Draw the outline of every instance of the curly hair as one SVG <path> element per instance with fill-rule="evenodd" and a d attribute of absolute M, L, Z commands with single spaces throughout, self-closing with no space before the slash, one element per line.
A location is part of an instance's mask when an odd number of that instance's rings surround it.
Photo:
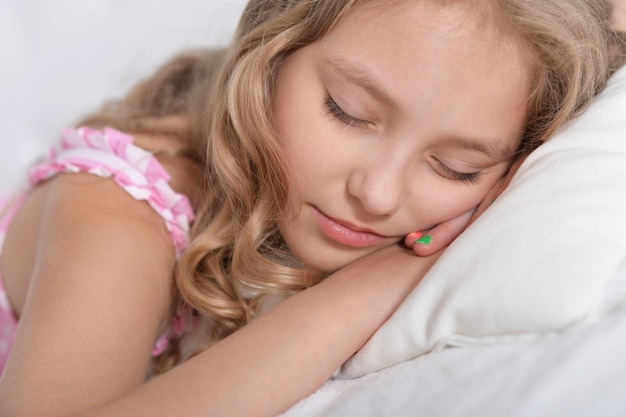
<path fill-rule="evenodd" d="M 154 369 L 158 374 L 236 331 L 271 304 L 273 298 L 283 298 L 316 284 L 323 278 L 319 273 L 299 263 L 290 253 L 277 229 L 277 222 L 293 214 L 290 174 L 272 126 L 271 99 L 277 72 L 286 55 L 323 37 L 354 8 L 363 4 L 383 5 L 404 0 L 251 0 L 245 9 L 231 45 L 225 50 L 190 52 L 175 58 L 152 77 L 136 87 L 125 100 L 108 106 L 82 123 L 96 125 L 111 125 L 132 132 L 144 131 L 169 134 L 188 143 L 187 156 L 206 165 L 206 189 L 192 229 L 192 242 L 177 264 L 173 305 L 181 306 L 190 328 L 185 337 L 155 360 Z M 610 28 L 611 7 L 608 2 L 599 0 L 422 0 L 437 4 L 460 3 L 496 30 L 514 40 L 529 64 L 533 75 L 527 128 L 521 145 L 533 149 L 580 112 L 604 86 L 608 78 L 624 61 L 624 38 Z M 177 116 L 175 124 L 170 116 Z"/>

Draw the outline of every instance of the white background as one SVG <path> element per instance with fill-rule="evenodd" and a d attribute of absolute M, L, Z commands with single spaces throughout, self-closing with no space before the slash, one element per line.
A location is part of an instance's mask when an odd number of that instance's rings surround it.
<path fill-rule="evenodd" d="M 162 62 L 176 52 L 190 47 L 222 45 L 230 40 L 246 0 L 1 0 L 0 5 L 0 191 L 5 193 L 13 186 L 24 181 L 24 173 L 30 163 L 43 154 L 62 129 L 70 125 L 83 115 L 94 110 L 105 100 L 118 97 L 140 78 L 148 74 Z"/>

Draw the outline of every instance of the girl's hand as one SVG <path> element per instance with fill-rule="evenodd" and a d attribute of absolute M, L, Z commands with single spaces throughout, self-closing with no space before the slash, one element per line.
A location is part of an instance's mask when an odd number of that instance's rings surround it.
<path fill-rule="evenodd" d="M 528 153 L 524 153 L 515 160 L 506 175 L 496 182 L 477 207 L 457 217 L 439 224 L 427 231 L 423 232 L 414 232 L 407 235 L 404 241 L 405 246 L 411 249 L 419 256 L 428 256 L 433 254 L 448 246 L 457 237 L 485 211 L 506 188 L 521 165 L 528 155 Z"/>
<path fill-rule="evenodd" d="M 473 209 L 453 219 L 441 223 L 429 230 L 424 232 L 414 232 L 407 235 L 404 241 L 405 246 L 410 249 L 412 248 L 415 254 L 419 256 L 429 256 L 448 246 L 469 224 L 470 220 L 473 216 L 475 209 Z"/>

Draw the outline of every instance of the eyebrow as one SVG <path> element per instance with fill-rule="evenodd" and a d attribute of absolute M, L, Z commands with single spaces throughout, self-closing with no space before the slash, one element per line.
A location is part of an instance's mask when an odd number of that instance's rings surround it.
<path fill-rule="evenodd" d="M 470 139 L 461 137 L 452 136 L 454 137 L 450 137 L 449 141 L 459 147 L 479 152 L 484 154 L 490 158 L 496 160 L 503 160 L 512 157 L 515 153 L 515 151 L 504 145 L 500 146 L 499 140 L 497 144 L 490 140 Z"/>
<path fill-rule="evenodd" d="M 347 81 L 364 89 L 381 102 L 393 109 L 399 109 L 396 101 L 379 85 L 374 74 L 364 66 L 354 62 L 348 61 L 340 57 L 329 57 L 328 60 L 331 70 L 337 75 Z M 473 139 L 457 136 L 451 136 L 449 140 L 454 144 L 462 148 L 479 152 L 494 160 L 503 160 L 509 158 L 514 155 L 515 151 L 506 146 L 500 146 L 491 140 Z"/>
<path fill-rule="evenodd" d="M 328 60 L 330 67 L 335 74 L 352 84 L 356 85 L 364 89 L 379 101 L 385 104 L 390 108 L 397 109 L 397 104 L 390 95 L 378 83 L 374 74 L 365 67 L 356 63 L 348 61 L 340 57 L 329 57 Z"/>

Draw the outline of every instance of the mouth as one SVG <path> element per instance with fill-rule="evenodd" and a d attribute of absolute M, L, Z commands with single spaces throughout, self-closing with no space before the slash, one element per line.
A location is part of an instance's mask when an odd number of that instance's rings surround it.
<path fill-rule="evenodd" d="M 389 237 L 378 234 L 368 229 L 359 227 L 345 221 L 333 218 L 320 211 L 319 209 L 315 208 L 315 217 L 318 225 L 324 234 L 329 238 L 343 245 L 360 248 L 377 245 L 388 240 Z"/>

